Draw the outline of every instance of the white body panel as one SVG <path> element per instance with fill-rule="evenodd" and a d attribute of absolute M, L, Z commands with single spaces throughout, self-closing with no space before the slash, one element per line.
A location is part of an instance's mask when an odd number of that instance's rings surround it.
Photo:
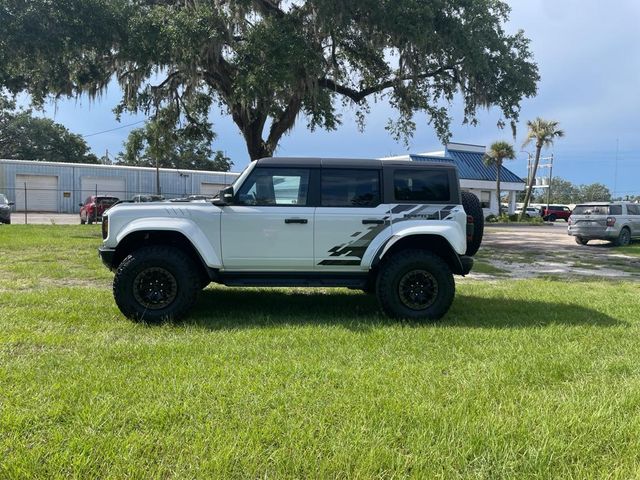
<path fill-rule="evenodd" d="M 222 242 L 222 257 L 225 270 L 246 270 L 259 271 L 261 270 L 313 270 L 314 207 L 260 206 L 227 206 L 222 208 L 221 234 Z M 285 220 L 306 220 L 306 223 L 286 223 Z"/>

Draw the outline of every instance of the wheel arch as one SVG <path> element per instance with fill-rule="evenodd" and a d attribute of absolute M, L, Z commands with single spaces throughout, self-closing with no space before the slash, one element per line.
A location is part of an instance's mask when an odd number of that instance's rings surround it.
<path fill-rule="evenodd" d="M 189 239 L 184 233 L 173 230 L 137 230 L 129 233 L 119 242 L 114 254 L 112 265 L 115 270 L 125 258 L 132 252 L 143 247 L 159 245 L 166 245 L 178 248 L 190 257 L 198 268 L 198 274 L 203 280 L 210 279 L 209 269 L 205 261 L 200 253 Z"/>
<path fill-rule="evenodd" d="M 412 249 L 416 249 L 429 251 L 437 255 L 444 260 L 454 274 L 464 274 L 464 268 L 459 256 L 446 238 L 437 234 L 413 234 L 405 236 L 393 241 L 393 237 L 379 249 L 374 258 L 372 265 L 372 271 L 377 271 L 381 262 L 402 250 Z"/>

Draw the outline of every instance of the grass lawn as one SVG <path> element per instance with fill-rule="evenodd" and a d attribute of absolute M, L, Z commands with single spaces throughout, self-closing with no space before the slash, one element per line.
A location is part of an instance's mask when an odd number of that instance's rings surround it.
<path fill-rule="evenodd" d="M 206 288 L 192 317 L 181 323 L 148 326 L 124 320 L 114 304 L 110 289 L 112 275 L 98 262 L 99 226 L 14 226 L 0 227 L 0 478 L 401 478 L 637 478 L 640 474 L 640 282 L 524 280 L 458 281 L 456 298 L 448 317 L 436 324 L 406 324 L 388 320 L 379 313 L 374 297 L 346 290 Z"/>

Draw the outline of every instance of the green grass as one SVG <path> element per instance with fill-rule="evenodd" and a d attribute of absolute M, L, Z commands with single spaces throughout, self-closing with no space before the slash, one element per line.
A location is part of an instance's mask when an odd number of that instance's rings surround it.
<path fill-rule="evenodd" d="M 155 326 L 131 323 L 120 315 L 109 292 L 111 275 L 98 261 L 99 226 L 11 226 L 0 232 L 0 478 L 446 478 L 636 478 L 640 463 L 640 314 L 637 307 L 640 283 L 531 280 L 461 281 L 450 313 L 441 323 L 421 325 L 393 322 L 380 315 L 373 297 L 346 290 L 208 288 L 202 294 L 194 314 L 186 321 Z"/>

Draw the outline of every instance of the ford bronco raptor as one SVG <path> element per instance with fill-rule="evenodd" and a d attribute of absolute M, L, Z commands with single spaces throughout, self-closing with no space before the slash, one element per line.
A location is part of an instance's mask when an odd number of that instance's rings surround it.
<path fill-rule="evenodd" d="M 115 272 L 113 291 L 116 303 L 125 316 L 137 320 L 154 321 L 184 316 L 196 302 L 198 292 L 211 282 L 232 286 L 273 286 L 348 287 L 375 293 L 384 312 L 395 318 L 434 320 L 444 316 L 453 301 L 455 290 L 453 274 L 466 275 L 471 268 L 482 238 L 484 219 L 477 196 L 460 191 L 457 169 L 453 163 L 380 160 L 267 158 L 252 162 L 233 183 L 211 201 L 175 203 L 117 204 L 103 217 L 102 232 L 104 241 L 99 253 L 105 265 Z"/>

